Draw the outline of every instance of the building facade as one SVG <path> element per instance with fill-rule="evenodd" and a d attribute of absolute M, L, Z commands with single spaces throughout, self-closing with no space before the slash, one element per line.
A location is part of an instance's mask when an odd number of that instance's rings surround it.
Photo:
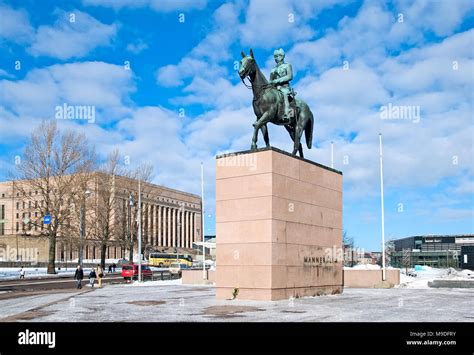
<path fill-rule="evenodd" d="M 433 267 L 462 267 L 462 251 L 463 247 L 470 247 L 474 246 L 474 235 L 468 234 L 466 235 L 436 235 L 414 236 L 394 240 L 394 250 L 391 256 L 391 265 L 397 267 L 402 267 L 411 268 L 415 265 L 425 265 Z"/>
<path fill-rule="evenodd" d="M 106 259 L 128 258 L 131 237 L 135 238 L 133 254 L 137 254 L 138 202 L 138 181 L 123 176 L 113 176 L 113 183 L 105 188 L 100 181 L 104 181 L 104 174 L 96 173 L 88 184 L 88 195 L 83 204 L 84 222 L 80 227 L 84 227 L 83 240 L 79 237 L 80 228 L 74 228 L 59 232 L 56 247 L 56 262 L 78 260 L 80 243 L 84 244 L 83 259 L 99 259 L 102 240 L 97 224 L 103 208 L 101 198 L 105 190 L 113 190 L 107 196 L 113 197 L 112 218 L 108 229 L 111 235 L 107 242 Z M 193 243 L 201 240 L 201 197 L 155 184 L 141 182 L 141 210 L 142 244 L 144 252 L 168 250 L 192 250 Z M 19 181 L 0 182 L 0 261 L 29 260 L 34 256 L 34 261 L 43 262 L 48 260 L 49 239 L 40 236 L 45 227 L 42 206 L 41 193 L 18 188 Z M 77 225 L 82 216 L 77 218 Z"/>

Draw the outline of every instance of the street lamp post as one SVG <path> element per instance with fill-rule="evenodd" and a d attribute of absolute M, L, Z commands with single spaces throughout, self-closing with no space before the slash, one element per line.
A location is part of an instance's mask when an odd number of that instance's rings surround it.
<path fill-rule="evenodd" d="M 202 209 L 201 213 L 202 219 L 202 224 L 201 228 L 202 236 L 202 247 L 203 267 L 203 280 L 207 279 L 206 278 L 205 259 L 205 230 L 204 226 L 205 222 L 205 214 L 204 193 L 204 183 L 203 178 L 204 180 L 204 173 L 203 164 L 201 161 L 201 201 Z"/>
<path fill-rule="evenodd" d="M 132 216 L 131 218 L 132 211 L 132 207 L 134 204 L 134 202 L 132 194 L 130 192 L 129 199 L 129 211 L 128 216 L 129 222 L 128 220 L 129 228 L 129 234 L 130 232 L 129 241 L 129 255 L 130 263 L 134 264 L 133 263 L 133 233 Z"/>
<path fill-rule="evenodd" d="M 141 201 L 141 181 L 139 177 L 138 184 L 138 252 L 139 256 L 138 271 L 138 278 L 140 283 L 142 280 L 141 275 L 142 277 L 142 272 L 141 268 L 142 262 L 141 263 L 142 253 L 142 235 L 141 228 L 142 230 L 141 221 L 141 208 L 142 210 Z"/>
<path fill-rule="evenodd" d="M 385 256 L 385 235 L 384 212 L 384 199 L 383 176 L 383 164 L 382 141 L 382 135 L 380 132 L 379 137 L 379 142 L 380 164 L 380 177 L 381 199 L 381 223 L 382 245 L 382 280 L 385 281 L 386 279 Z"/>

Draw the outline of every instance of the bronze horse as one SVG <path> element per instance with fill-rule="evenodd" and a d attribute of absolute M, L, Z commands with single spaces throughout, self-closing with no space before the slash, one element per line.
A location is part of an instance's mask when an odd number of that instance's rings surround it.
<path fill-rule="evenodd" d="M 257 149 L 258 130 L 261 129 L 267 148 L 269 144 L 268 130 L 266 124 L 270 122 L 277 125 L 284 125 L 293 141 L 294 145 L 292 154 L 295 155 L 298 151 L 301 158 L 303 155 L 303 149 L 300 141 L 303 131 L 305 132 L 306 144 L 309 150 L 312 146 L 313 124 L 313 115 L 307 104 L 303 100 L 295 99 L 296 112 L 293 112 L 289 121 L 283 120 L 283 94 L 276 88 L 268 82 L 255 60 L 252 49 L 250 49 L 250 55 L 246 56 L 243 51 L 241 52 L 242 58 L 239 69 L 239 75 L 241 79 L 245 84 L 244 79 L 248 77 L 252 86 L 246 86 L 252 89 L 253 93 L 253 107 L 257 120 L 253 125 L 254 130 L 251 147 L 251 151 Z"/>

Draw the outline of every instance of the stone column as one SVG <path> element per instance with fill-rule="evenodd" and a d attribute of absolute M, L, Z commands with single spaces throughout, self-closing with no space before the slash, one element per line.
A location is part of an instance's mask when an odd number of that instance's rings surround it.
<path fill-rule="evenodd" d="M 160 207 L 159 205 L 155 205 L 155 221 L 156 225 L 155 229 L 156 243 L 155 245 L 160 245 L 159 232 L 160 227 L 159 220 Z"/>
<path fill-rule="evenodd" d="M 174 207 L 172 210 L 172 246 L 175 247 L 177 246 L 176 241 L 176 210 Z"/>
<path fill-rule="evenodd" d="M 169 207 L 167 207 L 167 242 L 166 246 L 171 246 L 171 208 Z"/>
<path fill-rule="evenodd" d="M 189 213 L 185 210 L 183 213 L 183 231 L 184 247 L 187 248 L 188 248 L 188 242 L 187 244 L 188 239 L 187 230 L 187 213 Z"/>
<path fill-rule="evenodd" d="M 191 247 L 192 247 L 192 241 L 191 224 L 191 218 L 192 212 L 190 211 L 188 211 L 187 222 L 187 226 L 188 242 Z"/>
<path fill-rule="evenodd" d="M 185 241 L 185 230 L 184 226 L 185 224 L 184 217 L 185 213 L 184 208 L 181 213 L 180 211 L 180 220 L 181 224 L 180 241 L 182 247 L 187 248 Z"/>
<path fill-rule="evenodd" d="M 193 243 L 194 241 L 193 224 L 193 220 L 194 212 L 191 212 L 190 215 L 190 220 L 189 218 L 190 224 L 189 226 L 190 230 L 190 242 Z"/>
<path fill-rule="evenodd" d="M 158 206 L 158 245 L 161 246 L 163 245 L 162 236 L 162 206 L 158 205 L 157 208 Z"/>

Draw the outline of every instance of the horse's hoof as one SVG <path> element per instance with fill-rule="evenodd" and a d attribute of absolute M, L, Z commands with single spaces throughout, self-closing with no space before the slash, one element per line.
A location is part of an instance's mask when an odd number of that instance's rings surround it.
<path fill-rule="evenodd" d="M 256 150 L 257 149 L 257 145 L 256 144 L 252 144 L 251 146 L 251 150 Z"/>

